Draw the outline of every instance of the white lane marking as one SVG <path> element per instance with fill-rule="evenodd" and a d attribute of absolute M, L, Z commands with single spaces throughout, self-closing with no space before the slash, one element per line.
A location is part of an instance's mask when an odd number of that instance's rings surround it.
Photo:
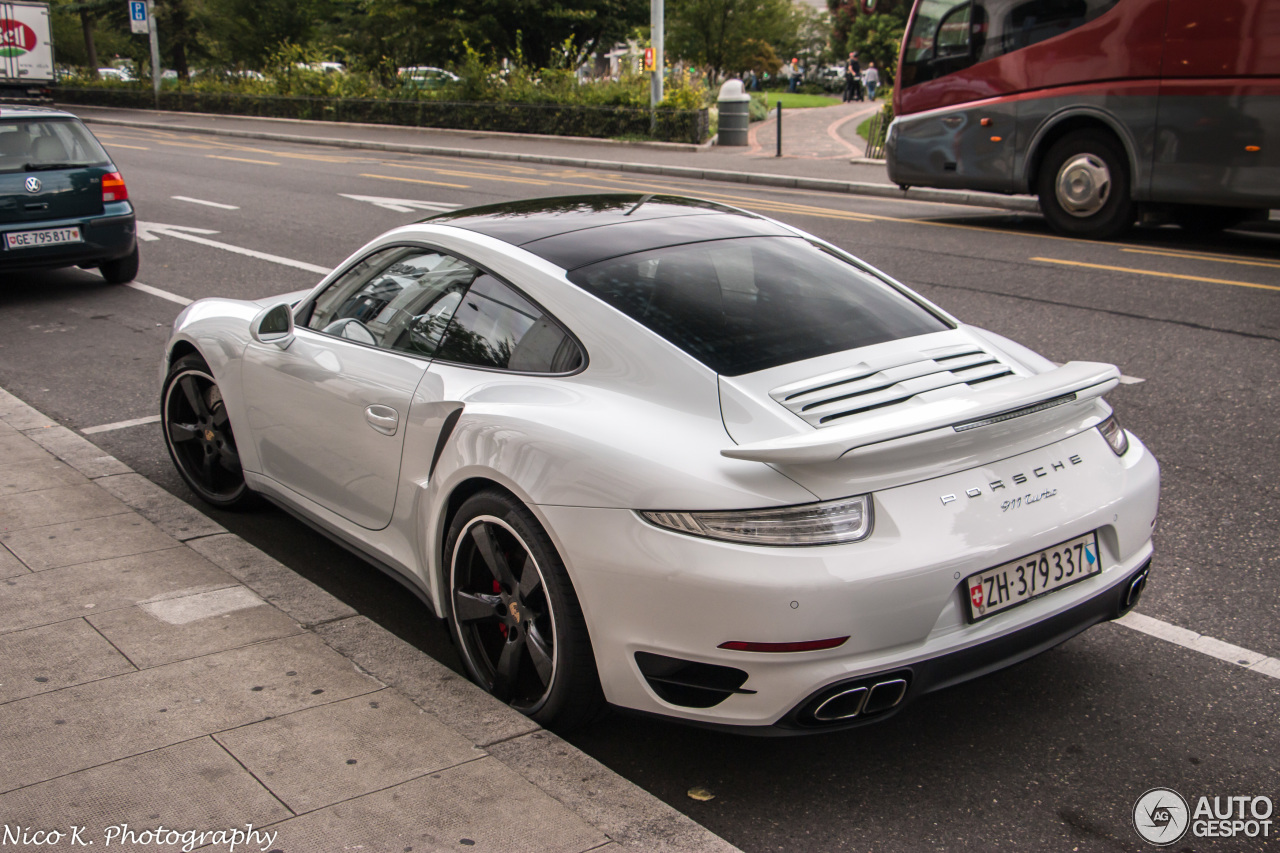
<path fill-rule="evenodd" d="M 122 429 L 131 427 L 159 422 L 161 419 L 159 415 L 150 416 L 101 425 L 81 429 L 80 432 L 85 435 L 94 434 Z"/>
<path fill-rule="evenodd" d="M 235 586 L 214 591 L 142 604 L 141 608 L 157 619 L 172 625 L 181 625 L 241 610 L 264 605 L 265 601 L 244 586 Z"/>
<path fill-rule="evenodd" d="M 239 210 L 239 206 L 225 204 L 206 200 L 182 196 L 172 196 L 171 199 L 227 210 Z"/>
<path fill-rule="evenodd" d="M 1280 660 L 1204 635 L 1132 611 L 1115 622 L 1130 629 L 1250 670 L 1280 680 Z"/>
<path fill-rule="evenodd" d="M 126 286 L 167 300 L 178 304 L 184 306 L 190 305 L 194 300 L 175 294 L 136 281 L 127 283 Z"/>
<path fill-rule="evenodd" d="M 179 226 L 139 221 L 137 225 L 137 238 L 144 241 L 153 241 L 165 236 L 227 251 L 242 255 L 323 275 L 329 273 L 332 269 L 284 257 L 261 252 L 208 239 L 197 235 L 219 233 L 216 231 L 186 226 Z"/>
<path fill-rule="evenodd" d="M 342 197 L 372 204 L 376 206 L 396 212 L 407 213 L 417 210 L 423 210 L 437 212 L 445 212 L 455 209 L 460 205 L 452 204 L 402 199 L 343 194 L 338 194 Z"/>

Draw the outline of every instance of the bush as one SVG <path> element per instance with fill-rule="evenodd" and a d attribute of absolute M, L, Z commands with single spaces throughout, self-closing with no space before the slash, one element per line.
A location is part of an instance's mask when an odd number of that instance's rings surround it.
<path fill-rule="evenodd" d="M 593 138 L 644 137 L 667 141 L 701 143 L 709 136 L 707 110 L 659 110 L 653 114 L 648 108 L 552 103 L 471 102 L 426 99 L 356 98 L 264 96 L 237 92 L 187 91 L 162 91 L 158 102 L 161 110 L 329 121 L 373 123 L 406 126 L 589 137 Z M 63 103 L 148 109 L 156 106 L 151 90 L 140 86 L 56 88 L 54 98 Z"/>

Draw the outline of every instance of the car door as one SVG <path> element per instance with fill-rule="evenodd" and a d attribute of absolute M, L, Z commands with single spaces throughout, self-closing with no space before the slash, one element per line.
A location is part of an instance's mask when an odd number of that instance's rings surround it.
<path fill-rule="evenodd" d="M 389 523 L 394 509 L 408 409 L 462 294 L 480 272 L 475 266 L 446 253 L 422 247 L 397 246 L 379 250 L 355 262 L 318 295 L 297 307 L 295 339 L 285 350 L 274 344 L 250 343 L 243 358 L 242 379 L 249 431 L 261 462 L 262 474 L 364 528 L 381 529 Z"/>

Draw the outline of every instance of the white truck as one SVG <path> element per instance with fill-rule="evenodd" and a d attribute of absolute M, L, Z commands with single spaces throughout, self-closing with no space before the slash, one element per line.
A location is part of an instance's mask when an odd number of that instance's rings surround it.
<path fill-rule="evenodd" d="M 47 3 L 25 2 L 18 0 L 0 0 L 0 97 L 12 97 L 26 98 L 46 96 L 55 76 L 49 7 Z"/>

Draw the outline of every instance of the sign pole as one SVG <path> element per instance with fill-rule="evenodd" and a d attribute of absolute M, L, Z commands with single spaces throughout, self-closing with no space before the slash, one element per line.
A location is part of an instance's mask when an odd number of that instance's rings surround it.
<path fill-rule="evenodd" d="M 159 56 L 158 27 L 155 18 L 155 7 L 154 0 L 146 0 L 147 6 L 147 14 L 149 26 L 149 35 L 153 89 L 155 106 L 159 110 L 160 102 L 160 94 L 161 72 Z"/>
<path fill-rule="evenodd" d="M 664 0 L 651 0 L 651 43 L 654 54 L 654 69 L 651 76 L 651 110 L 655 110 L 664 97 L 663 89 L 664 81 L 663 77 L 664 69 Z M 656 126 L 656 114 L 652 119 Z"/>

